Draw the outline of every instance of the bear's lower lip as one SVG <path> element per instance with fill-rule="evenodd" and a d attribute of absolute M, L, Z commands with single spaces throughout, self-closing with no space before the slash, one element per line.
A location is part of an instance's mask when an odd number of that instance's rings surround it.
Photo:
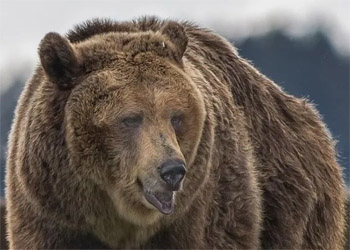
<path fill-rule="evenodd" d="M 159 210 L 161 213 L 166 214 L 170 214 L 173 212 L 174 206 L 174 192 L 172 191 L 158 192 L 151 192 L 145 189 L 144 194 L 144 195 L 147 201 Z"/>

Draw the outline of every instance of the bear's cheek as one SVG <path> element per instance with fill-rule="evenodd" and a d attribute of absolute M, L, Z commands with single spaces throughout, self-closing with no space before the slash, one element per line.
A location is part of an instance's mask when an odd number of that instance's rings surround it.
<path fill-rule="evenodd" d="M 106 178 L 108 178 L 108 182 L 112 185 L 119 188 L 119 187 L 124 188 L 122 187 L 128 186 L 135 183 L 137 179 L 137 163 L 138 155 L 137 151 L 132 152 L 132 151 L 114 151 L 110 156 L 112 160 L 108 163 L 106 174 Z"/>
<path fill-rule="evenodd" d="M 191 119 L 187 122 L 182 130 L 177 134 L 177 138 L 180 149 L 186 160 L 187 166 L 187 168 L 191 166 L 195 157 L 197 151 L 198 143 L 199 143 L 203 128 L 202 121 L 197 118 L 199 117 L 191 117 Z"/>
<path fill-rule="evenodd" d="M 101 133 L 96 133 L 96 131 L 88 131 L 84 133 L 90 137 L 86 138 L 79 137 L 72 140 L 72 152 L 74 163 L 83 175 L 91 180 L 102 188 L 114 190 L 120 188 L 126 187 L 136 180 L 136 174 L 135 170 L 138 157 L 138 150 L 131 137 L 122 134 L 117 131 L 107 129 Z M 84 143 L 91 148 L 88 153 L 82 154 L 82 150 L 78 151 L 78 146 L 82 144 L 82 140 L 89 142 L 90 143 Z"/>

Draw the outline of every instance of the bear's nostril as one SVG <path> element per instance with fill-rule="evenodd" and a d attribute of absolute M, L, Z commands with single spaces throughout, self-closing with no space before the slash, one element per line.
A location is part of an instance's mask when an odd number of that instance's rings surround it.
<path fill-rule="evenodd" d="M 160 175 L 161 177 L 167 185 L 167 186 L 170 190 L 175 191 L 179 190 L 181 182 L 184 177 L 186 173 L 186 170 L 185 165 L 182 161 L 176 160 L 171 160 L 173 161 L 168 161 L 164 163 L 161 167 L 160 171 Z"/>

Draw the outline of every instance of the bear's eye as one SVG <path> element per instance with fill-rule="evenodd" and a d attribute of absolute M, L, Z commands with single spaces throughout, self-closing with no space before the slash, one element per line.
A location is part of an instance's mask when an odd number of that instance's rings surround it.
<path fill-rule="evenodd" d="M 174 129 L 178 129 L 181 126 L 183 119 L 182 115 L 176 115 L 171 118 L 171 123 L 174 128 Z"/>
<path fill-rule="evenodd" d="M 128 127 L 132 127 L 134 128 L 139 127 L 142 123 L 143 119 L 142 116 L 138 115 L 134 116 L 132 116 L 124 118 L 122 121 L 123 124 Z"/>

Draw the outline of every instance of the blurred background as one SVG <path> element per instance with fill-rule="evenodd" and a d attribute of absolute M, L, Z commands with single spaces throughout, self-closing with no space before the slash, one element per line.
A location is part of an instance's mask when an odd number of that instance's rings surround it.
<path fill-rule="evenodd" d="M 25 83 L 31 75 L 38 62 L 37 49 L 40 41 L 46 33 L 53 31 L 64 34 L 76 24 L 94 17 L 106 17 L 116 20 L 127 20 L 144 15 L 156 15 L 163 18 L 172 18 L 180 20 L 189 20 L 211 29 L 225 37 L 237 47 L 240 54 L 251 61 L 259 70 L 280 85 L 289 93 L 299 97 L 306 97 L 316 105 L 333 136 L 338 142 L 339 161 L 344 169 L 344 178 L 349 185 L 349 69 L 350 47 L 350 0 L 268 0 L 260 1 L 246 0 L 226 1 L 222 0 L 208 1 L 183 0 L 173 1 L 164 0 L 152 1 L 110 1 L 106 0 L 96 1 L 68 1 L 60 0 L 32 1 L 0 0 L 0 168 L 0 198 L 3 197 L 5 157 L 8 135 L 16 103 Z"/>

